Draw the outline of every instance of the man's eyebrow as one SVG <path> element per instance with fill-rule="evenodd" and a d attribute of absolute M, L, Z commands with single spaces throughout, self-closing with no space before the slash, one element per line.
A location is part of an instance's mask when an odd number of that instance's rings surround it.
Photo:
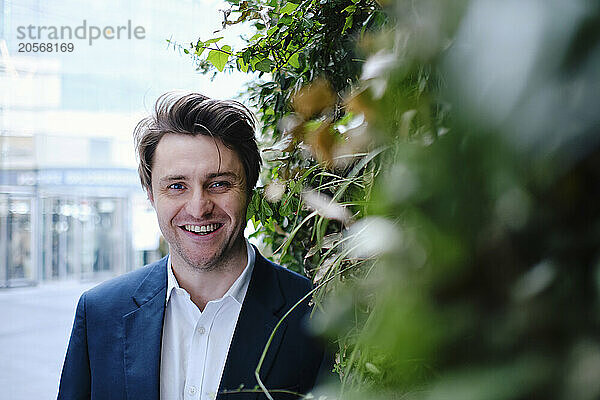
<path fill-rule="evenodd" d="M 185 180 L 187 180 L 187 177 L 184 175 L 166 175 L 168 176 L 161 177 L 159 180 L 160 183 L 167 182 Z"/>
<path fill-rule="evenodd" d="M 239 175 L 232 171 L 223 171 L 221 172 L 211 173 L 207 175 L 207 179 L 212 179 L 216 178 L 227 177 L 235 179 L 239 179 Z"/>

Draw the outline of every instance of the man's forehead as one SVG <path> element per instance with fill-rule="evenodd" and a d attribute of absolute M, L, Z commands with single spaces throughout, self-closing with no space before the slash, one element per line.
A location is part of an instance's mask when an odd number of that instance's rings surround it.
<path fill-rule="evenodd" d="M 244 168 L 237 152 L 224 145 L 222 141 L 205 135 L 194 135 L 196 136 L 169 133 L 163 136 L 157 146 L 153 162 L 153 171 L 160 177 L 168 175 L 196 175 L 213 176 L 221 174 L 243 175 Z"/>

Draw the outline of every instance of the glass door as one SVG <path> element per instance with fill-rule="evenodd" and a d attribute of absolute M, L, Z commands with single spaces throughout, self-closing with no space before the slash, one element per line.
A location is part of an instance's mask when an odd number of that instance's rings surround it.
<path fill-rule="evenodd" d="M 0 194 L 0 284 L 3 286 L 11 286 L 32 283 L 37 279 L 32 259 L 32 217 L 31 213 L 33 200 L 32 197 L 9 194 Z"/>
<path fill-rule="evenodd" d="M 44 275 L 45 279 L 62 279 L 67 278 L 90 279 L 125 271 L 127 240 L 124 214 L 126 199 L 120 198 L 95 198 L 91 197 L 71 198 L 52 196 L 43 199 L 43 214 L 42 218 L 43 234 L 43 245 L 42 254 Z"/>

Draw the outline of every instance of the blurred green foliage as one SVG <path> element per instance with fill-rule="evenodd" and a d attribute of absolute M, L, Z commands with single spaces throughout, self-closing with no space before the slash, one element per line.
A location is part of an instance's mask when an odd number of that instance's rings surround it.
<path fill-rule="evenodd" d="M 600 5 L 583 1 L 421 1 L 309 0 L 296 2 L 229 0 L 231 6 L 223 24 L 250 23 L 256 33 L 242 50 L 228 50 L 228 68 L 263 71 L 263 79 L 249 86 L 246 93 L 259 111 L 268 168 L 261 177 L 266 184 L 254 194 L 248 216 L 276 260 L 310 276 L 318 287 L 313 301 L 325 311 L 315 322 L 315 330 L 334 339 L 338 348 L 335 368 L 342 384 L 336 390 L 321 389 L 328 398 L 469 399 L 600 399 L 600 23 Z M 198 41 L 191 49 L 199 53 L 219 42 Z M 227 67 L 209 59 L 219 70 Z"/>

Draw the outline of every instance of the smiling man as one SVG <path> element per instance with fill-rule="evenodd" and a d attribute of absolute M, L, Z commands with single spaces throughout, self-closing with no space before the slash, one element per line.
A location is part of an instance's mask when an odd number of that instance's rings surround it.
<path fill-rule="evenodd" d="M 214 100 L 198 94 L 165 94 L 157 102 L 153 115 L 141 121 L 134 132 L 141 181 L 156 212 L 161 231 L 169 246 L 170 254 L 157 262 L 102 284 L 83 294 L 79 302 L 59 388 L 59 399 L 221 399 L 244 400 L 266 398 L 257 388 L 256 369 L 270 336 L 274 334 L 260 369 L 260 378 L 274 399 L 298 398 L 295 393 L 306 393 L 313 387 L 323 360 L 323 351 L 306 331 L 306 318 L 310 310 L 306 300 L 296 306 L 275 331 L 275 325 L 310 291 L 310 281 L 267 260 L 243 237 L 247 207 L 258 178 L 261 160 L 254 133 L 254 117 L 238 102 Z"/>

